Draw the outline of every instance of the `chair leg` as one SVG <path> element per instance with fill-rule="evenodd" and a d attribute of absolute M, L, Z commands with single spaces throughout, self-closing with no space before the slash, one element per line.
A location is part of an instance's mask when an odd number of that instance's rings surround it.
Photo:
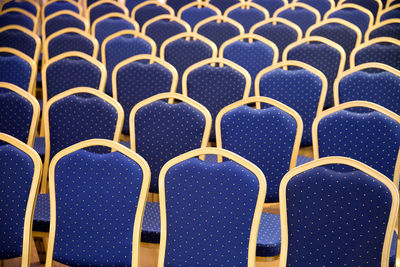
<path fill-rule="evenodd" d="M 33 232 L 33 237 L 39 260 L 41 264 L 45 264 L 47 252 L 48 238 L 48 233 L 40 232 Z"/>

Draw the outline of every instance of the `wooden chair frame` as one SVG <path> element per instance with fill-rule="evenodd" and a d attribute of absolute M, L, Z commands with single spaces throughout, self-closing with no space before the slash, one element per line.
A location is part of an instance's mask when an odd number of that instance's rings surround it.
<path fill-rule="evenodd" d="M 211 4 L 207 2 L 198 1 L 196 2 L 192 2 L 188 4 L 185 5 L 179 9 L 177 14 L 176 16 L 181 19 L 182 15 L 183 12 L 192 7 L 203 8 L 208 8 L 216 12 L 216 16 L 217 15 L 221 16 L 222 14 L 220 10 L 218 8 Z"/>
<path fill-rule="evenodd" d="M 246 2 L 240 2 L 234 5 L 233 5 L 226 9 L 223 15 L 227 17 L 229 17 L 229 13 L 234 10 L 237 9 L 245 9 L 249 10 L 250 8 L 254 8 L 260 11 L 264 14 L 265 18 L 264 20 L 268 19 L 270 16 L 268 10 L 261 6 L 257 4 L 250 1 Z"/>
<path fill-rule="evenodd" d="M 38 21 L 40 14 L 40 7 L 38 3 L 37 3 L 33 0 L 24 0 L 24 2 L 28 2 L 36 7 L 36 14 L 34 15 L 37 21 Z M 4 12 L 4 5 L 8 3 L 8 2 L 12 2 L 15 0 L 7 0 L 3 2 L 0 6 L 0 14 L 3 10 Z"/>
<path fill-rule="evenodd" d="M 209 22 L 215 21 L 218 23 L 224 22 L 225 23 L 229 23 L 236 27 L 239 31 L 239 33 L 240 35 L 245 33 L 244 29 L 242 25 L 236 21 L 228 17 L 224 16 L 216 15 L 217 16 L 212 16 L 202 20 L 196 24 L 193 30 L 193 32 L 199 34 L 198 31 L 200 27 Z"/>
<path fill-rule="evenodd" d="M 372 26 L 374 23 L 374 17 L 372 13 L 372 12 L 365 8 L 356 4 L 350 3 L 345 4 L 337 5 L 336 8 L 334 8 L 326 12 L 323 19 L 324 20 L 328 19 L 330 14 L 331 14 L 339 10 L 346 9 L 356 9 L 359 11 L 363 12 L 368 15 L 369 19 L 369 21 L 368 28 L 372 27 Z"/>
<path fill-rule="evenodd" d="M 168 11 L 170 16 L 175 16 L 175 12 L 173 8 L 166 4 L 156 0 L 147 0 L 149 1 L 145 1 L 137 5 L 133 8 L 131 12 L 131 16 L 132 20 L 136 21 L 135 18 L 136 12 L 141 8 L 150 5 L 155 5 L 159 7 L 161 7 Z M 138 29 L 139 31 L 139 28 Z"/>
<path fill-rule="evenodd" d="M 42 21 L 42 35 L 43 43 L 45 42 L 46 36 L 46 25 L 48 21 L 59 16 L 66 15 L 72 16 L 73 17 L 81 21 L 85 26 L 85 30 L 83 31 L 89 33 L 90 27 L 88 20 L 85 18 L 76 13 L 69 10 L 65 10 L 63 11 L 59 11 L 52 14 L 47 17 L 46 17 L 44 21 Z"/>
<path fill-rule="evenodd" d="M 278 17 L 272 17 L 268 19 L 257 23 L 253 25 L 249 31 L 250 34 L 254 34 L 254 31 L 265 24 L 269 24 L 270 23 L 273 25 L 277 25 L 277 23 L 281 23 L 286 25 L 290 27 L 297 32 L 298 36 L 297 41 L 301 40 L 303 34 L 301 29 L 299 26 L 292 22 L 284 18 Z"/>
<path fill-rule="evenodd" d="M 314 24 L 316 24 L 320 22 L 321 20 L 321 16 L 318 10 L 313 7 L 310 6 L 301 2 L 295 2 L 281 7 L 276 10 L 273 15 L 273 17 L 278 17 L 279 13 L 283 11 L 288 9 L 295 10 L 296 7 L 299 7 L 307 10 L 311 12 L 315 15 L 316 20 Z"/>
<path fill-rule="evenodd" d="M 86 10 L 85 16 L 89 22 L 90 23 L 91 21 L 90 14 L 93 8 L 103 4 L 111 4 L 120 8 L 124 11 L 122 12 L 124 13 L 114 12 L 108 14 L 120 13 L 118 14 L 123 14 L 127 17 L 129 17 L 129 12 L 127 8 L 118 1 L 108 0 L 100 0 L 90 5 Z"/>
<path fill-rule="evenodd" d="M 148 26 L 152 24 L 154 22 L 161 20 L 165 20 L 174 21 L 178 23 L 183 26 L 186 30 L 186 32 L 191 32 L 191 28 L 189 24 L 181 19 L 170 15 L 165 14 L 163 15 L 157 16 L 145 22 L 142 27 L 142 30 L 141 30 L 143 34 L 146 34 L 146 30 Z"/>
<path fill-rule="evenodd" d="M 32 20 L 33 24 L 33 28 L 32 32 L 35 33 L 37 32 L 38 22 L 36 17 L 29 12 L 23 9 L 19 8 L 10 8 L 5 10 L 4 10 L 0 12 L 0 15 L 12 12 L 17 12 L 22 14 L 28 17 Z"/>
<path fill-rule="evenodd" d="M 375 30 L 383 26 L 385 26 L 389 24 L 398 24 L 400 28 L 400 18 L 396 19 L 390 19 L 379 22 L 376 22 L 376 24 L 369 28 L 368 29 L 365 34 L 365 42 L 368 42 L 370 39 L 370 34 Z M 400 4 L 399 7 L 400 9 Z M 400 40 L 400 37 L 399 38 Z"/>
<path fill-rule="evenodd" d="M 76 2 L 72 0 L 60 0 L 63 2 L 67 2 L 73 5 L 78 8 L 79 12 L 78 15 L 82 16 L 84 15 L 83 12 L 82 7 Z M 45 16 L 45 11 L 46 7 L 58 1 L 49 1 L 44 4 L 41 10 L 41 21 L 44 21 L 46 17 Z M 70 11 L 74 12 L 71 10 L 70 10 Z M 60 11 L 62 11 L 61 9 Z M 59 12 L 58 10 L 57 12 Z"/>

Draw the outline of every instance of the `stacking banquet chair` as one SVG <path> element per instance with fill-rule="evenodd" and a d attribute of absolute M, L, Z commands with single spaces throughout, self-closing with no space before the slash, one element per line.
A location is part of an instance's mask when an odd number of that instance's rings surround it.
<path fill-rule="evenodd" d="M 185 33 L 178 34 L 167 39 L 162 45 L 160 51 L 160 58 L 166 61 L 175 67 L 179 75 L 178 84 L 176 92 L 181 94 L 182 90 L 181 83 L 181 78 L 185 70 L 192 65 L 208 58 L 213 58 L 217 57 L 218 50 L 216 46 L 213 42 L 199 34 L 185 32 Z"/>
<path fill-rule="evenodd" d="M 347 4 L 349 3 L 353 3 L 363 7 L 369 10 L 372 14 L 374 18 L 377 18 L 378 16 L 382 11 L 383 6 L 381 0 L 340 0 L 338 4 L 339 5 Z"/>
<path fill-rule="evenodd" d="M 333 9 L 334 8 L 336 4 L 335 4 L 334 0 L 294 0 L 293 3 L 303 3 L 308 5 L 316 9 L 320 14 L 321 18 L 323 18 L 325 13 L 331 9 Z"/>
<path fill-rule="evenodd" d="M 242 0 L 205 0 L 209 3 L 213 5 L 218 8 L 221 12 L 223 14 L 227 9 L 235 4 L 242 2 L 240 1 Z"/>
<path fill-rule="evenodd" d="M 4 1 L 0 8 L 0 12 L 1 11 L 11 8 L 19 8 L 27 11 L 33 15 L 37 19 L 39 19 L 40 12 L 40 8 L 39 4 L 32 0 L 19 1 L 13 0 L 7 0 L 5 1 Z"/>
<path fill-rule="evenodd" d="M 373 62 L 382 63 L 390 66 L 399 70 L 400 70 L 400 40 L 392 38 L 386 37 L 378 37 L 380 38 L 375 38 L 363 43 L 355 48 L 350 55 L 350 68 L 364 63 Z"/>
<path fill-rule="evenodd" d="M 192 1 L 192 2 L 182 7 L 177 13 L 177 17 L 185 21 L 190 25 L 193 30 L 195 26 L 195 25 L 202 20 L 213 16 L 220 16 L 222 15 L 220 10 L 216 7 L 206 2 L 198 1 Z"/>
<path fill-rule="evenodd" d="M 330 40 L 323 37 L 315 36 L 309 36 L 289 45 L 283 52 L 282 61 L 293 60 L 300 61 L 310 65 L 320 71 L 326 76 L 328 83 L 327 95 L 325 100 L 324 107 L 329 107 L 333 106 L 333 93 L 332 89 L 334 81 L 339 74 L 343 72 L 346 59 L 346 55 L 344 50 L 341 46 Z"/>
<path fill-rule="evenodd" d="M 273 16 L 276 17 L 281 17 L 291 21 L 300 27 L 304 36 L 308 28 L 312 25 L 319 23 L 321 19 L 321 16 L 318 10 L 306 4 L 299 2 L 295 2 L 282 7 L 276 10 Z"/>
<path fill-rule="evenodd" d="M 365 35 L 365 40 L 366 42 L 372 39 L 380 37 L 388 37 L 400 40 L 400 18 L 395 18 L 397 19 L 388 19 L 376 24 L 372 27 L 368 29 Z"/>
<path fill-rule="evenodd" d="M 267 185 L 267 194 L 264 203 L 279 202 L 279 185 L 286 172 L 295 167 L 299 149 L 303 127 L 302 119 L 296 111 L 277 101 L 266 97 L 251 97 L 236 102 L 227 106 L 220 111 L 215 122 L 216 128 L 216 146 L 233 152 L 245 158 L 257 166 L 263 173 L 265 177 Z M 260 104 L 264 105 L 260 109 Z"/>
<path fill-rule="evenodd" d="M 67 28 L 77 28 L 88 33 L 89 33 L 89 23 L 86 19 L 75 13 L 71 11 L 59 11 L 47 17 L 42 23 L 42 39 L 45 40 L 49 36 L 58 31 Z"/>
<path fill-rule="evenodd" d="M 94 139 L 81 142 L 59 152 L 54 158 L 51 163 L 49 175 L 50 187 L 50 230 L 46 266 L 53 266 L 53 260 L 73 266 L 80 265 L 139 266 L 139 255 L 140 233 L 147 193 L 150 181 L 150 170 L 148 165 L 142 157 L 116 142 L 102 139 Z M 89 151 L 93 146 L 106 148 L 107 152 L 99 153 Z"/>
<path fill-rule="evenodd" d="M 130 15 L 134 7 L 143 2 L 147 0 L 123 0 L 120 2 L 122 2 L 124 6 L 128 9 Z"/>
<path fill-rule="evenodd" d="M 159 53 L 159 51 L 162 44 L 168 38 L 183 32 L 191 32 L 190 25 L 184 21 L 174 16 L 168 15 L 160 15 L 149 20 L 143 25 L 142 29 L 142 33 L 148 36 L 156 42 L 157 48 L 157 56 Z"/>
<path fill-rule="evenodd" d="M 292 43 L 298 41 L 302 38 L 302 32 L 299 26 L 283 18 L 277 17 L 275 18 L 271 18 L 265 21 L 260 22 L 254 25 L 250 30 L 250 34 L 256 34 L 261 36 L 273 42 L 278 47 L 279 53 L 279 60 L 281 60 L 282 53 L 287 46 Z"/>
<path fill-rule="evenodd" d="M 193 0 L 167 0 L 165 1 L 168 6 L 172 7 L 175 13 L 176 15 L 180 9 L 184 6 L 191 3 L 195 2 L 199 2 L 201 1 Z"/>
<path fill-rule="evenodd" d="M 0 16 L 0 27 L 2 27 L 10 25 L 18 25 L 26 28 L 34 33 L 36 33 L 37 29 L 37 21 L 36 17 L 29 12 L 24 10 L 25 9 L 17 8 L 10 8 L 5 10 L 1 11 Z"/>
<path fill-rule="evenodd" d="M 51 1 L 44 4 L 42 8 L 41 18 L 43 22 L 45 20 L 44 19 L 50 15 L 55 13 L 59 11 L 68 10 L 69 10 L 83 16 L 82 9 L 80 5 L 76 2 L 72 0 L 58 0 L 56 1 Z"/>
<path fill-rule="evenodd" d="M 14 137 L 32 147 L 33 147 L 35 132 L 37 128 L 40 114 L 40 109 L 39 104 L 35 97 L 19 87 L 9 83 L 0 82 L 0 132 L 5 133 Z"/>
<path fill-rule="evenodd" d="M 193 32 L 204 36 L 212 41 L 216 44 L 218 48 L 222 45 L 222 43 L 229 39 L 241 34 L 244 34 L 244 29 L 242 25 L 234 20 L 230 18 L 223 16 L 213 16 L 205 19 L 196 24 L 193 30 Z"/>
<path fill-rule="evenodd" d="M 352 159 L 341 157 L 329 157 L 319 159 L 289 171 L 283 179 L 280 188 L 282 231 L 282 249 L 280 259 L 280 266 L 329 266 L 333 265 L 366 266 L 388 266 L 389 261 L 392 265 L 395 259 L 389 257 L 395 250 L 392 241 L 396 219 L 398 215 L 399 201 L 398 191 L 392 182 L 381 173 L 362 163 Z M 342 172 L 345 168 L 348 172 Z"/>
<path fill-rule="evenodd" d="M 277 9 L 283 6 L 288 4 L 288 1 L 286 0 L 251 0 L 251 2 L 255 3 L 265 8 L 269 13 L 271 17 Z"/>
<path fill-rule="evenodd" d="M 250 95 L 254 97 L 254 81 L 256 76 L 261 70 L 278 62 L 279 52 L 277 46 L 272 42 L 259 35 L 251 34 L 243 34 L 245 35 L 240 35 L 228 40 L 221 45 L 219 52 L 219 57 L 227 59 L 239 65 L 248 71 L 252 79 L 252 83 Z"/>
<path fill-rule="evenodd" d="M 148 0 L 150 1 L 145 1 L 141 3 L 134 7 L 131 13 L 131 18 L 138 23 L 140 27 L 142 27 L 146 21 L 163 14 L 174 16 L 175 14 L 174 10 L 168 5 L 155 0 Z"/>
<path fill-rule="evenodd" d="M 268 19 L 270 16 L 267 10 L 261 6 L 251 2 L 241 2 L 230 7 L 225 11 L 224 16 L 229 17 L 240 23 L 243 27 L 246 33 L 248 33 L 251 27 L 255 24 L 261 21 Z"/>
<path fill-rule="evenodd" d="M 178 80 L 178 73 L 172 65 L 152 55 L 142 54 L 127 59 L 117 64 L 113 70 L 112 79 L 113 98 L 121 104 L 124 110 L 125 116 L 122 133 L 129 134 L 129 115 L 133 107 L 141 101 L 160 93 L 171 92 L 175 92 Z"/>
<path fill-rule="evenodd" d="M 129 13 L 127 8 L 120 3 L 121 2 L 110 0 L 102 0 L 96 2 L 89 6 L 87 10 L 86 11 L 86 17 L 91 25 L 92 25 L 95 20 L 100 17 L 110 13 L 119 13 L 123 14 L 128 17 L 129 17 Z"/>
<path fill-rule="evenodd" d="M 1 220 L 0 225 L 2 236 L 0 240 L 0 260 L 23 256 L 21 266 L 26 267 L 30 266 L 31 243 L 32 235 L 33 212 L 39 188 L 42 163 L 39 156 L 32 148 L 15 138 L 4 133 L 0 133 L 0 141 L 2 144 L 0 147 L 0 172 L 2 179 L 0 186 L 0 200 L 1 204 L 0 213 Z"/>
<path fill-rule="evenodd" d="M 377 22 L 381 22 L 390 19 L 399 18 L 400 16 L 400 2 L 382 11 L 380 15 L 378 15 L 378 17 Z"/>
<path fill-rule="evenodd" d="M 108 75 L 107 76 L 107 81 L 105 91 L 108 95 L 112 96 L 112 74 L 114 69 L 116 65 L 124 60 L 137 55 L 144 54 L 150 54 L 154 56 L 156 55 L 156 50 L 157 50 L 155 42 L 150 38 L 143 34 L 137 31 L 131 30 L 122 30 L 107 37 L 103 42 L 101 53 L 102 53 L 102 64 L 106 67 Z"/>
<path fill-rule="evenodd" d="M 251 84 L 251 76 L 245 69 L 233 62 L 222 58 L 211 58 L 199 62 L 189 67 L 184 73 L 182 79 L 182 91 L 183 95 L 187 96 L 197 101 L 205 106 L 210 112 L 214 120 L 221 109 L 232 103 L 249 96 Z M 210 137 L 211 141 L 215 141 L 215 130 L 213 126 Z"/>
<path fill-rule="evenodd" d="M 145 158 L 149 165 L 151 170 L 151 175 L 150 192 L 155 193 L 159 192 L 158 179 L 162 166 L 171 159 L 190 150 L 207 146 L 212 122 L 211 115 L 205 107 L 193 100 L 180 94 L 172 93 L 163 93 L 151 97 L 138 103 L 132 110 L 130 116 L 129 121 L 131 136 L 131 149 Z"/>
<path fill-rule="evenodd" d="M 301 144 L 303 147 L 312 145 L 311 128 L 316 115 L 323 111 L 324 104 L 326 96 L 328 83 L 326 78 L 322 72 L 311 66 L 299 61 L 285 61 L 271 66 L 260 71 L 255 80 L 255 95 L 271 98 L 281 102 L 294 110 L 301 116 L 303 123 L 303 130 Z M 305 157 L 299 157 L 300 163 L 305 161 Z"/>

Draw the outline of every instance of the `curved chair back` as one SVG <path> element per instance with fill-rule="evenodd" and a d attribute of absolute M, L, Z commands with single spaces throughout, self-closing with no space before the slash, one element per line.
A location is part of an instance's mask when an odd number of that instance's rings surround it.
<path fill-rule="evenodd" d="M 143 2 L 147 0 L 123 0 L 120 2 L 122 2 L 124 6 L 128 9 L 129 13 L 130 15 L 134 7 Z"/>
<path fill-rule="evenodd" d="M 242 0 L 206 0 L 208 3 L 213 5 L 218 8 L 221 12 L 223 15 L 227 9 L 232 6 L 238 3 L 240 3 L 244 1 Z"/>
<path fill-rule="evenodd" d="M 128 17 L 129 17 L 129 13 L 127 8 L 120 3 L 121 2 L 110 0 L 102 0 L 96 2 L 89 6 L 87 10 L 86 11 L 86 17 L 91 25 L 92 25 L 95 20 L 107 14 L 112 13 L 119 13 L 123 14 Z"/>
<path fill-rule="evenodd" d="M 0 16 L 0 27 L 2 27 L 12 25 L 18 25 L 26 28 L 34 33 L 36 33 L 37 29 L 37 22 L 36 17 L 29 12 L 23 9 L 19 8 L 11 8 L 1 11 Z"/>
<path fill-rule="evenodd" d="M 286 0 L 248 0 L 259 5 L 265 8 L 269 12 L 270 16 L 271 18 L 272 16 L 276 10 L 286 5 L 288 5 L 288 1 Z"/>
<path fill-rule="evenodd" d="M 182 7 L 177 13 L 177 17 L 185 21 L 190 25 L 193 30 L 195 26 L 195 25 L 202 20 L 213 16 L 220 16 L 222 15 L 220 10 L 216 7 L 212 5 L 207 2 L 196 1 L 195 3 L 194 1 Z"/>
<path fill-rule="evenodd" d="M 194 2 L 200 2 L 198 3 L 202 2 L 198 0 L 167 0 L 165 1 L 168 6 L 172 7 L 176 15 L 180 9 L 184 6 L 188 4 L 190 4 Z"/>
<path fill-rule="evenodd" d="M 400 40 L 400 18 L 395 18 L 397 19 L 391 19 L 385 20 L 379 23 L 377 23 L 372 27 L 368 29 L 365 35 L 365 41 L 367 42 L 371 39 L 377 38 L 380 37 L 388 37 Z"/>
<path fill-rule="evenodd" d="M 76 2 L 72 0 L 59 0 L 55 1 L 51 1 L 44 4 L 42 8 L 41 19 L 43 21 L 44 21 L 46 17 L 59 11 L 61 11 L 68 10 L 76 13 L 82 16 L 83 16 L 82 9 L 80 5 Z"/>
<path fill-rule="evenodd" d="M 372 13 L 374 18 L 378 18 L 377 17 L 382 11 L 383 6 L 381 0 L 340 0 L 338 4 L 339 5 L 341 5 L 349 3 L 353 3 L 358 5 L 367 9 Z"/>
<path fill-rule="evenodd" d="M 329 157 L 316 160 L 289 171 L 282 181 L 280 188 L 280 210 L 282 230 L 282 245 L 280 261 L 280 266 L 288 266 L 295 265 L 306 262 L 310 265 L 326 266 L 334 262 L 358 266 L 388 266 L 389 255 L 395 223 L 398 213 L 399 201 L 397 189 L 385 176 L 368 166 L 352 159 L 340 157 Z M 343 172 L 331 169 L 332 165 L 341 168 L 350 168 L 351 172 Z"/>
<path fill-rule="evenodd" d="M 394 5 L 398 4 L 400 3 L 399 0 L 387 0 L 386 3 L 386 8 L 384 9 L 388 9 Z"/>
<path fill-rule="evenodd" d="M 148 165 L 142 157 L 116 142 L 102 139 L 93 139 L 84 141 L 63 150 L 56 155 L 51 163 L 49 176 L 50 186 L 50 223 L 49 242 L 46 262 L 46 266 L 51 266 L 54 260 L 71 265 L 96 265 L 108 264 L 122 266 L 139 266 L 139 250 L 141 226 L 150 179 L 150 170 Z M 106 154 L 97 154 L 86 150 L 94 146 L 102 146 L 113 151 Z M 86 253 L 88 248 L 94 249 L 91 253 Z M 115 239 L 121 240 L 117 245 Z M 87 228 L 88 223 L 93 226 Z"/>
<path fill-rule="evenodd" d="M 19 8 L 27 11 L 33 15 L 36 19 L 37 21 L 39 18 L 40 8 L 39 4 L 32 0 L 19 1 L 13 0 L 7 0 L 5 1 L 4 1 L 0 8 L 0 12 L 1 11 L 11 8 Z"/>
<path fill-rule="evenodd" d="M 334 0 L 293 0 L 293 3 L 303 3 L 308 5 L 316 9 L 320 14 L 321 18 L 323 18 L 325 13 L 331 9 L 333 9 L 336 5 Z"/>
<path fill-rule="evenodd" d="M 88 33 L 89 33 L 89 23 L 86 19 L 71 11 L 59 11 L 47 17 L 42 23 L 42 33 L 43 39 L 45 39 L 52 34 L 56 32 L 65 28 L 77 28 Z"/>
<path fill-rule="evenodd" d="M 150 192 L 159 192 L 159 181 L 158 179 L 162 166 L 171 159 L 179 155 L 194 149 L 207 146 L 212 122 L 211 115 L 205 107 L 193 100 L 180 94 L 172 93 L 163 93 L 151 97 L 138 103 L 131 111 L 129 120 L 131 137 L 131 149 L 144 157 L 149 164 L 151 170 L 152 176 L 150 188 Z"/>
<path fill-rule="evenodd" d="M 243 27 L 246 33 L 248 33 L 251 27 L 255 24 L 261 21 L 268 19 L 270 16 L 267 10 L 263 8 L 263 7 L 252 2 L 241 2 L 230 7 L 225 11 L 224 16 L 229 17 L 240 23 Z"/>
<path fill-rule="evenodd" d="M 382 11 L 378 17 L 377 22 L 381 22 L 386 20 L 391 19 L 399 18 L 400 16 L 400 3 L 396 3 L 398 4 L 393 5 L 386 9 Z"/>
<path fill-rule="evenodd" d="M 151 19 L 160 15 L 165 15 L 163 14 L 174 16 L 175 14 L 174 10 L 168 5 L 160 2 L 156 0 L 148 0 L 150 1 L 145 1 L 141 3 L 134 7 L 131 13 L 131 18 L 136 21 L 139 25 L 141 28 L 144 24 L 144 23 Z"/>
<path fill-rule="evenodd" d="M 255 266 L 257 233 L 261 218 L 263 202 L 266 192 L 265 178 L 261 171 L 253 164 L 241 157 L 231 152 L 216 148 L 204 148 L 194 150 L 177 157 L 166 163 L 160 174 L 160 196 L 161 232 L 160 251 L 158 261 L 159 267 L 172 263 L 180 265 L 198 265 L 202 266 L 211 265 Z M 214 163 L 206 162 L 196 158 L 203 154 L 220 155 L 228 159 L 222 163 Z M 191 207 L 196 207 L 196 212 L 186 212 Z M 210 240 L 218 239 L 210 248 Z M 185 255 L 194 255 L 189 258 Z"/>
<path fill-rule="evenodd" d="M 304 124 L 301 145 L 308 146 L 312 145 L 311 128 L 316 115 L 323 111 L 327 91 L 328 83 L 324 74 L 315 68 L 302 62 L 296 61 L 284 61 L 266 68 L 260 71 L 255 79 L 255 95 L 267 97 L 277 100 L 296 111 L 301 117 Z"/>

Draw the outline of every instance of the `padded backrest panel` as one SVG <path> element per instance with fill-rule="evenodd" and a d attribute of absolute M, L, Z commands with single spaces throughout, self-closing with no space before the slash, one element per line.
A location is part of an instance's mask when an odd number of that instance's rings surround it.
<path fill-rule="evenodd" d="M 0 53 L 0 82 L 6 82 L 14 84 L 27 91 L 29 90 L 29 86 L 32 70 L 30 65 L 28 62 L 16 55 L 11 54 L 7 53 Z"/>
<path fill-rule="evenodd" d="M 35 55 L 36 45 L 35 39 L 23 32 L 15 29 L 12 29 L 1 32 L 0 33 L 0 47 L 6 47 L 13 48 L 19 51 L 20 51 L 33 59 L 34 55 Z"/>
<path fill-rule="evenodd" d="M 328 18 L 340 18 L 350 22 L 351 23 L 357 26 L 361 30 L 362 34 L 363 37 L 365 33 L 369 26 L 370 21 L 370 17 L 365 13 L 357 9 L 349 8 L 345 8 L 336 11 L 329 14 Z"/>
<path fill-rule="evenodd" d="M 90 14 L 90 24 L 91 24 L 98 18 L 104 15 L 111 13 L 120 13 L 124 14 L 124 12 L 122 8 L 117 5 L 109 3 L 103 3 L 91 9 Z"/>
<path fill-rule="evenodd" d="M 150 38 L 154 40 L 157 46 L 157 54 L 159 54 L 159 51 L 162 44 L 168 38 L 183 32 L 186 32 L 186 28 L 182 25 L 179 23 L 175 21 L 160 20 L 152 23 L 146 28 L 146 35 L 150 37 Z"/>
<path fill-rule="evenodd" d="M 70 33 L 65 33 L 54 38 L 49 41 L 48 48 L 49 59 L 50 59 L 60 54 L 67 52 L 74 51 L 78 51 L 86 54 L 92 56 L 93 54 L 94 46 L 92 41 L 86 37 L 77 33 L 69 32 Z"/>
<path fill-rule="evenodd" d="M 202 25 L 198 30 L 198 33 L 206 37 L 212 41 L 216 44 L 218 48 L 227 40 L 240 34 L 240 33 L 239 29 L 230 23 L 228 22 L 223 22 L 223 21 L 219 23 L 215 21 L 212 21 Z"/>
<path fill-rule="evenodd" d="M 62 29 L 71 27 L 73 28 L 77 28 L 83 30 L 85 30 L 85 24 L 80 20 L 70 15 L 64 14 L 55 17 L 47 21 L 46 25 L 45 26 L 46 33 L 46 37 L 50 36 L 51 34 L 56 32 Z"/>
<path fill-rule="evenodd" d="M 148 5 L 141 7 L 142 8 L 136 10 L 135 15 L 135 19 L 139 24 L 141 28 L 145 22 L 157 16 L 165 14 L 170 14 L 169 11 L 162 6 L 158 6 L 154 4 L 150 4 L 152 5 Z"/>
<path fill-rule="evenodd" d="M 44 12 L 44 16 L 45 18 L 50 15 L 56 12 L 64 10 L 69 10 L 79 14 L 79 8 L 76 6 L 66 1 L 62 1 L 62 0 L 60 1 L 55 1 L 48 5 L 46 7 L 43 12 Z"/>
<path fill-rule="evenodd" d="M 181 17 L 181 19 L 187 22 L 191 27 L 193 29 L 197 23 L 206 18 L 217 15 L 217 13 L 213 10 L 207 7 L 198 8 L 196 7 L 190 7 L 182 12 Z"/>
<path fill-rule="evenodd" d="M 308 28 L 312 25 L 316 23 L 317 19 L 314 13 L 309 10 L 306 9 L 301 7 L 295 7 L 295 9 L 288 8 L 280 12 L 277 16 L 280 17 L 284 18 L 294 23 L 300 27 L 302 31 L 304 36 Z"/>
<path fill-rule="evenodd" d="M 355 56 L 355 65 L 358 65 L 369 62 L 377 62 L 389 65 L 396 69 L 400 70 L 400 46 L 395 44 L 387 43 L 379 43 L 377 44 L 372 44 L 360 50 L 358 50 Z"/>
<path fill-rule="evenodd" d="M 18 25 L 26 28 L 32 31 L 33 31 L 34 25 L 34 24 L 33 20 L 29 17 L 23 14 L 18 12 L 13 11 L 11 12 L 5 13 L 0 15 L 0 28 L 5 26 L 12 25 Z"/>
<path fill-rule="evenodd" d="M 250 9 L 242 8 L 237 8 L 229 12 L 228 16 L 238 22 L 243 26 L 246 33 L 249 32 L 250 28 L 255 24 L 261 21 L 266 19 L 265 14 L 260 10 L 253 7 L 248 8 Z"/>

